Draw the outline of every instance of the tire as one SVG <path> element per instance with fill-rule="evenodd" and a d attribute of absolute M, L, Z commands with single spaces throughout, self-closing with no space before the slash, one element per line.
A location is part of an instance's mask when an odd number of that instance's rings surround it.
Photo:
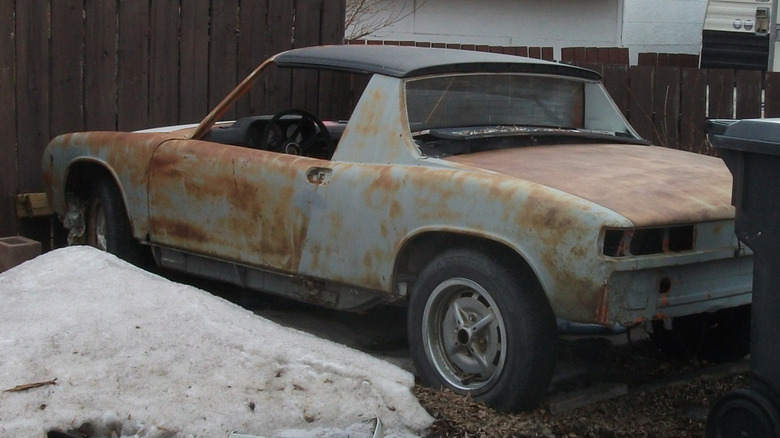
<path fill-rule="evenodd" d="M 780 413 L 771 400 L 761 393 L 752 389 L 740 389 L 725 395 L 712 406 L 708 415 L 705 432 L 707 438 L 755 437 L 777 438 L 780 434 Z"/>
<path fill-rule="evenodd" d="M 501 411 L 514 411 L 534 408 L 545 395 L 555 369 L 557 335 L 555 317 L 537 281 L 525 267 L 511 265 L 470 249 L 447 250 L 432 260 L 422 272 L 415 283 L 409 303 L 408 333 L 411 353 L 418 374 L 424 385 L 436 388 L 447 388 L 457 393 L 471 396 Z"/>
<path fill-rule="evenodd" d="M 140 250 L 139 245 L 132 236 L 130 223 L 127 215 L 122 197 L 116 185 L 109 179 L 104 178 L 97 180 L 91 191 L 86 212 L 86 243 L 98 249 L 109 252 L 124 260 L 134 264 L 139 264 L 140 258 Z"/>
<path fill-rule="evenodd" d="M 697 359 L 715 363 L 731 362 L 745 357 L 750 351 L 751 305 L 746 305 L 738 307 L 725 309 L 712 313 L 697 314 L 673 319 L 671 329 L 667 329 L 661 321 L 653 321 L 650 336 L 657 347 L 669 357 L 676 360 L 684 360 Z"/>

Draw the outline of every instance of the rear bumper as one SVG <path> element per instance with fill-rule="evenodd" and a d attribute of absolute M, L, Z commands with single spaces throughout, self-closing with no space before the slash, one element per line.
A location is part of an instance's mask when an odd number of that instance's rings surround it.
<path fill-rule="evenodd" d="M 751 303 L 752 297 L 753 265 L 753 255 L 746 255 L 732 258 L 711 260 L 697 263 L 613 272 L 609 278 L 605 289 L 606 320 L 601 323 L 629 326 L 645 321 L 666 318 L 670 318 L 713 311 Z"/>

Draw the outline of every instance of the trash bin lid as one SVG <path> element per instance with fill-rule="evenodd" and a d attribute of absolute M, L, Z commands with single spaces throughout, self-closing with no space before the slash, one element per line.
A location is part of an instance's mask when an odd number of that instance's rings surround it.
<path fill-rule="evenodd" d="M 755 119 L 733 120 L 714 119 L 708 122 L 708 131 L 711 135 L 710 141 L 717 148 L 727 149 L 771 155 L 780 155 L 780 118 L 772 119 Z"/>

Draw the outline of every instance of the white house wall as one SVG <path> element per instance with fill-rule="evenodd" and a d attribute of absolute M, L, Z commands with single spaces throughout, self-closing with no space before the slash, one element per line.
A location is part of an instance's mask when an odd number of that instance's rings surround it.
<path fill-rule="evenodd" d="M 606 46 L 616 46 L 620 34 L 619 23 L 619 0 L 546 0 L 542 2 L 533 0 L 426 0 L 415 13 L 393 25 L 373 33 L 368 39 L 411 40 L 415 41 L 493 45 L 502 46 L 546 46 L 561 47 L 570 45 L 595 44 Z M 411 6 L 412 0 L 396 0 L 397 4 Z"/>
<path fill-rule="evenodd" d="M 699 54 L 701 46 L 701 36 L 707 4 L 707 0 L 625 0 L 623 26 L 622 46 L 629 48 L 633 59 L 637 53 L 646 52 Z"/>
<path fill-rule="evenodd" d="M 707 0 L 442 0 L 385 0 L 396 3 L 396 12 L 405 7 L 409 15 L 394 24 L 376 31 L 364 39 L 404 40 L 426 42 L 496 45 L 501 46 L 532 46 L 553 47 L 558 58 L 562 47 L 628 47 L 634 63 L 639 52 L 687 53 L 698 54 Z M 413 6 L 419 8 L 413 12 Z"/>

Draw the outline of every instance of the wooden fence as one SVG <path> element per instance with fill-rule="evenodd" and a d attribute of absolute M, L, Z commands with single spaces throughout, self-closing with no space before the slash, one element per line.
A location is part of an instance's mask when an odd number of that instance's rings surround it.
<path fill-rule="evenodd" d="M 49 0 L 0 0 L 0 29 L 14 29 L 0 34 L 0 129 L 0 195 L 0 236 L 19 234 L 37 237 L 26 228 L 27 221 L 18 222 L 15 209 L 17 193 L 41 192 L 40 154 L 51 137 L 60 133 L 82 130 L 124 130 L 197 121 L 267 55 L 294 47 L 342 42 L 344 1 L 318 0 L 275 1 L 269 0 Z M 754 71 L 706 70 L 686 66 L 691 57 L 644 56 L 646 65 L 628 66 L 626 49 L 573 49 L 562 52 L 567 62 L 598 70 L 616 103 L 639 133 L 656 144 L 712 155 L 705 138 L 706 118 L 780 117 L 780 74 Z M 254 113 L 264 108 L 291 105 L 312 109 L 324 116 L 343 115 L 361 84 L 358 80 L 352 89 L 333 89 L 333 77 L 306 74 L 284 77 L 255 94 L 228 117 Z M 488 51 L 552 60 L 553 49 L 541 47 L 511 47 L 403 42 L 350 41 L 349 44 L 398 44 Z"/>
<path fill-rule="evenodd" d="M 17 221 L 16 194 L 42 191 L 40 160 L 42 150 L 52 137 L 61 133 L 84 130 L 132 130 L 146 127 L 198 121 L 244 77 L 270 54 L 293 48 L 321 44 L 338 44 L 343 41 L 345 0 L 0 0 L 0 166 L 0 236 L 34 234 L 32 220 Z M 287 83 L 272 84 L 265 93 L 253 95 L 249 104 L 258 108 L 275 101 L 290 100 L 295 91 L 288 76 Z M 319 94 L 306 97 L 318 103 Z"/>

